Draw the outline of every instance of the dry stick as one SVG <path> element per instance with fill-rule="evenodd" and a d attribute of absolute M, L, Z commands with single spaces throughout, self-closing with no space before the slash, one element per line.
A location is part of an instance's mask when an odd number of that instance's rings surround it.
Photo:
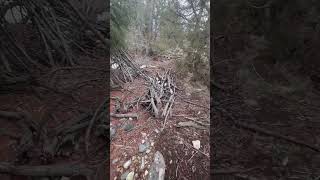
<path fill-rule="evenodd" d="M 163 111 L 162 116 L 166 116 L 170 103 L 173 101 L 174 95 L 171 95 L 169 99 L 169 100 L 165 106 L 164 110 Z"/>
<path fill-rule="evenodd" d="M 272 131 L 266 130 L 256 126 L 251 125 L 241 122 L 236 122 L 235 118 L 232 115 L 228 114 L 226 110 L 219 108 L 216 109 L 219 110 L 228 116 L 228 118 L 232 120 L 235 125 L 241 128 L 251 131 L 260 133 L 265 135 L 274 137 L 279 138 L 288 142 L 290 142 L 299 146 L 302 146 L 308 148 L 317 152 L 320 152 L 320 149 L 317 147 L 307 144 L 306 143 L 295 139 L 291 137 L 285 136 Z"/>
<path fill-rule="evenodd" d="M 86 153 L 88 156 L 89 148 L 89 141 L 91 130 L 95 121 L 97 117 L 99 112 L 103 106 L 104 105 L 107 103 L 108 99 L 107 99 L 103 101 L 96 110 L 91 120 L 90 119 L 90 123 L 86 131 L 85 137 L 85 141 Z"/>
<path fill-rule="evenodd" d="M 10 163 L 5 162 L 1 162 L 0 165 L 0 173 L 5 173 L 13 175 L 30 176 L 44 176 L 42 177 L 49 176 L 75 176 L 77 175 L 88 176 L 92 175 L 93 171 L 85 166 L 83 165 L 74 165 L 70 164 L 60 165 L 50 165 L 30 166 L 23 165 L 21 166 L 16 166 Z"/>
<path fill-rule="evenodd" d="M 105 81 L 103 80 L 107 81 L 106 78 L 94 78 L 96 79 L 91 79 L 79 82 L 72 86 L 74 87 L 73 90 L 79 89 L 80 88 L 86 85 L 91 82 L 98 81 Z"/>
<path fill-rule="evenodd" d="M 66 54 L 67 59 L 68 59 L 72 66 L 73 64 L 73 60 L 71 56 L 73 55 L 71 53 L 69 47 L 66 42 L 65 38 L 63 36 L 62 32 L 61 32 L 59 24 L 57 23 L 57 19 L 54 12 L 51 10 L 49 10 L 49 12 L 53 18 L 54 23 L 55 23 L 58 36 L 60 39 Z"/>
<path fill-rule="evenodd" d="M 173 97 L 173 99 L 167 113 L 165 119 L 163 126 L 163 130 L 164 129 L 167 119 L 173 105 L 174 99 Z"/>
<path fill-rule="evenodd" d="M 118 114 L 110 113 L 111 118 L 112 117 L 119 118 L 130 118 L 130 117 L 134 118 L 138 118 L 138 114 L 134 113 L 122 114 Z"/>
<path fill-rule="evenodd" d="M 159 113 L 157 108 L 154 102 L 154 99 L 153 94 L 154 94 L 152 90 L 150 90 L 151 94 L 151 103 L 154 110 L 155 116 L 157 119 L 158 117 L 158 113 Z"/>
<path fill-rule="evenodd" d="M 79 16 L 81 21 L 92 31 L 93 31 L 94 34 L 104 43 L 106 47 L 109 47 L 110 43 L 110 42 L 103 37 L 99 31 L 94 28 L 76 8 L 68 1 L 70 0 L 65 0 L 67 1 L 63 1 L 65 2 L 69 5 L 74 12 Z"/>
<path fill-rule="evenodd" d="M 206 126 L 210 126 L 210 124 L 208 124 L 198 121 L 194 118 L 186 117 L 184 117 L 184 118 L 192 121 L 201 125 Z"/>
<path fill-rule="evenodd" d="M 213 170 L 213 174 L 216 175 L 232 174 L 244 173 L 258 169 L 261 169 L 258 167 L 252 167 L 254 168 L 244 169 L 246 170 L 234 169 L 221 169 Z"/>
<path fill-rule="evenodd" d="M 236 122 L 236 126 L 238 126 L 244 129 L 250 130 L 251 131 L 256 132 L 270 136 L 271 136 L 282 139 L 286 141 L 290 142 L 294 144 L 306 147 L 317 152 L 320 152 L 320 150 L 319 148 L 305 143 L 305 142 L 297 140 L 291 137 L 286 136 L 279 134 L 278 133 L 263 129 L 256 126 L 250 125 L 249 124 Z"/>
<path fill-rule="evenodd" d="M 183 98 L 182 96 L 178 95 L 176 96 L 179 97 L 180 97 L 182 101 L 183 101 L 190 104 L 204 108 L 210 110 L 210 108 L 204 106 L 199 104 L 193 103 L 195 102 L 188 101 L 184 99 Z"/>

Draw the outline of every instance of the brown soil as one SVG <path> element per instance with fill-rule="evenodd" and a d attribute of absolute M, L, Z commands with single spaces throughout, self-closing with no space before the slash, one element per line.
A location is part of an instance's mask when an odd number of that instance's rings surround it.
<path fill-rule="evenodd" d="M 111 175 L 110 180 L 119 179 L 122 174 L 127 171 L 135 171 L 136 179 L 146 179 L 145 172 L 148 171 L 150 166 L 153 161 L 153 156 L 156 151 L 160 151 L 164 156 L 166 167 L 165 179 L 200 179 L 209 179 L 209 128 L 205 130 L 196 129 L 192 127 L 186 127 L 180 128 L 176 127 L 177 123 L 183 121 L 189 121 L 182 116 L 188 117 L 203 118 L 207 121 L 209 120 L 209 110 L 186 102 L 184 101 L 190 101 L 209 108 L 209 95 L 208 91 L 204 89 L 196 91 L 196 88 L 192 87 L 187 88 L 189 83 L 181 79 L 177 80 L 178 89 L 183 90 L 178 92 L 179 98 L 176 99 L 173 109 L 173 116 L 168 119 L 164 129 L 162 131 L 163 123 L 163 119 L 156 119 L 142 107 L 135 107 L 130 111 L 139 113 L 139 120 L 133 120 L 134 127 L 131 131 L 127 132 L 122 129 L 118 126 L 115 137 L 111 143 L 111 157 L 110 161 L 111 169 Z M 126 100 L 141 96 L 146 92 L 146 87 L 142 78 L 137 78 L 132 83 L 127 83 L 121 91 L 115 91 L 111 92 L 111 96 L 118 96 L 122 100 Z M 148 58 L 139 57 L 135 57 L 135 61 L 139 66 L 144 64 L 148 66 L 145 69 L 147 74 L 153 75 L 157 72 L 162 73 L 165 68 L 174 68 L 173 60 L 164 60 L 159 58 L 155 61 Z M 150 153 L 144 154 L 138 152 L 138 146 L 143 141 L 153 142 Z M 192 140 L 200 140 L 201 145 L 199 152 L 192 148 Z M 130 159 L 133 159 L 129 170 L 123 169 L 123 164 Z M 142 171 L 139 167 L 141 163 L 140 161 L 142 157 L 146 157 L 146 165 Z M 121 124 L 119 117 L 111 120 L 112 127 Z M 111 101 L 111 113 L 114 109 L 113 108 L 114 101 Z"/>

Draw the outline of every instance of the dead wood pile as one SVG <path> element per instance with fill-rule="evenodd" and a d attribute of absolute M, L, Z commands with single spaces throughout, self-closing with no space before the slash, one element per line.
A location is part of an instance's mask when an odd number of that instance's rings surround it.
<path fill-rule="evenodd" d="M 115 49 L 112 53 L 110 58 L 111 62 L 110 63 L 111 67 L 110 74 L 111 75 L 110 79 L 111 83 L 111 87 L 116 86 L 121 86 L 123 83 L 132 82 L 134 78 L 138 76 L 139 75 L 143 75 L 141 76 L 145 77 L 144 73 L 132 62 L 132 58 L 126 50 L 120 49 Z"/>
<path fill-rule="evenodd" d="M 21 82 L 30 81 L 33 74 L 44 73 L 53 67 L 60 66 L 71 66 L 79 64 L 78 60 L 81 55 L 85 54 L 91 56 L 97 56 L 97 49 L 100 48 L 105 52 L 105 47 L 109 47 L 108 23 L 92 22 L 88 20 L 82 11 L 76 8 L 73 4 L 68 1 L 34 0 L 23 1 L 19 0 L 14 0 L 10 1 L 1 1 L 0 4 L 0 69 L 0 84 L 2 88 L 8 85 L 20 84 Z M 5 15 L 11 12 L 23 17 L 19 22 L 8 22 Z M 14 9 L 20 9 L 20 13 L 16 11 L 13 12 Z M 21 79 L 21 75 L 28 78 Z"/>
<path fill-rule="evenodd" d="M 156 118 L 163 118 L 165 119 L 164 123 L 165 123 L 168 117 L 172 114 L 172 110 L 175 99 L 176 88 L 175 81 L 173 74 L 171 70 L 167 70 L 163 73 L 165 74 L 160 75 L 157 73 L 155 77 L 150 77 L 148 83 L 149 83 L 148 87 L 148 91 L 142 102 L 145 107 L 147 107 L 147 110 L 151 111 Z"/>

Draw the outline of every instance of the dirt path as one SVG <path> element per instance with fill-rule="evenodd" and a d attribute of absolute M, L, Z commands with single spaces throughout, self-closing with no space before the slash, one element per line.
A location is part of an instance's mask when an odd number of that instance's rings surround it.
<path fill-rule="evenodd" d="M 209 92 L 205 89 L 189 87 L 187 80 L 177 79 L 177 84 L 178 88 L 177 97 L 173 109 L 173 116 L 168 119 L 163 129 L 163 120 L 155 118 L 141 106 L 135 106 L 130 113 L 136 113 L 140 116 L 136 119 L 124 118 L 111 118 L 111 126 L 116 132 L 111 143 L 111 157 L 110 161 L 111 167 L 111 175 L 110 179 L 123 179 L 132 171 L 135 175 L 135 179 L 146 179 L 148 175 L 150 166 L 153 161 L 154 153 L 157 151 L 161 152 L 164 156 L 166 167 L 165 179 L 200 179 L 209 179 L 209 126 L 203 126 L 196 123 L 198 128 L 192 127 L 177 127 L 178 123 L 196 120 L 203 124 L 209 124 Z M 129 102 L 135 98 L 143 95 L 146 91 L 145 83 L 141 78 L 137 78 L 131 83 L 127 83 L 121 91 L 114 91 L 110 93 L 112 97 L 118 96 L 123 102 Z M 167 60 L 159 59 L 156 61 L 147 58 L 135 57 L 135 63 L 142 67 L 150 75 L 154 75 L 156 72 L 161 73 L 166 69 L 175 67 L 173 60 Z M 193 148 L 192 141 L 200 140 L 200 150 Z M 110 112 L 115 110 L 116 101 L 112 99 L 111 103 Z M 146 145 L 145 150 L 141 149 Z M 201 104 L 199 106 L 192 104 Z M 123 166 L 130 165 L 127 167 Z"/>

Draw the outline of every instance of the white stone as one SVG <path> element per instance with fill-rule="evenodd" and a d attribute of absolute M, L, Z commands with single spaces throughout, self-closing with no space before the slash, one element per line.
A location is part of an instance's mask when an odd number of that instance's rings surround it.
<path fill-rule="evenodd" d="M 131 172 L 127 175 L 126 180 L 133 180 L 134 178 L 134 171 Z"/>
<path fill-rule="evenodd" d="M 198 150 L 199 150 L 201 146 L 200 145 L 200 141 L 198 140 L 194 140 L 196 141 L 192 141 L 193 147 Z"/>
<path fill-rule="evenodd" d="M 125 169 L 128 169 L 132 162 L 130 159 L 129 161 L 125 162 L 123 166 Z"/>
<path fill-rule="evenodd" d="M 159 131 L 158 129 L 157 129 L 154 130 L 158 135 Z"/>
<path fill-rule="evenodd" d="M 146 154 L 148 154 L 152 151 L 149 149 L 148 149 L 146 150 Z"/>

